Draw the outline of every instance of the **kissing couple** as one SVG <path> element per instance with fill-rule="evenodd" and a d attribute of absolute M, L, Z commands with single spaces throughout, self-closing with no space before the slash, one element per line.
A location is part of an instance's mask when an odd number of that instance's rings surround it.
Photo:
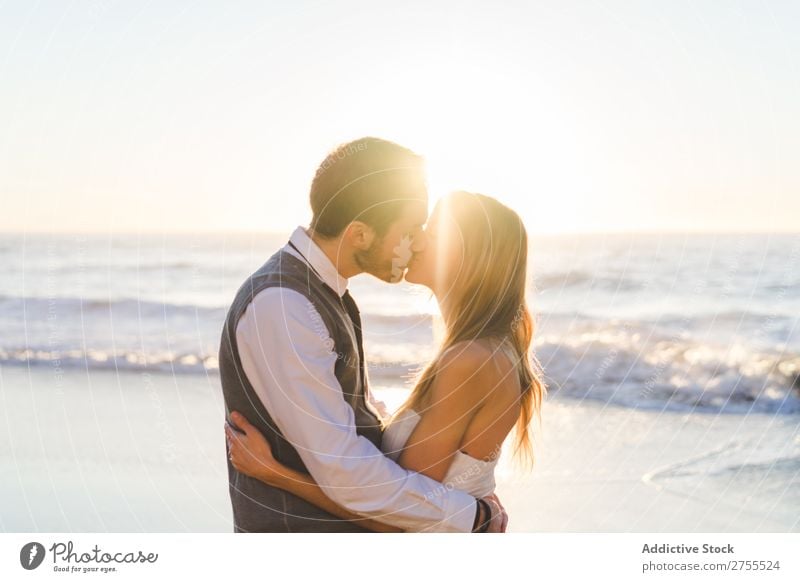
<path fill-rule="evenodd" d="M 226 413 L 227 466 L 235 532 L 505 532 L 509 518 L 495 493 L 495 471 L 504 441 L 514 429 L 514 456 L 532 462 L 530 424 L 539 413 L 546 389 L 540 365 L 531 350 L 534 322 L 526 302 L 528 234 L 518 214 L 491 197 L 458 191 L 441 199 L 428 218 L 428 196 L 423 158 L 391 141 L 368 137 L 339 146 L 322 161 L 310 187 L 311 225 L 297 228 L 286 244 L 243 282 L 234 298 L 222 330 L 219 363 Z M 348 289 L 348 279 L 364 272 L 388 283 L 403 280 L 430 288 L 438 303 L 445 330 L 442 343 L 416 379 L 408 398 L 392 415 L 370 390 L 364 354 L 360 313 Z"/>

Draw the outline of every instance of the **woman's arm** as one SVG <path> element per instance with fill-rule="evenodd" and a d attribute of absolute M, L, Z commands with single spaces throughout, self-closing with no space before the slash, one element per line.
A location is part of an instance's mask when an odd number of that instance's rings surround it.
<path fill-rule="evenodd" d="M 273 457 L 270 445 L 257 428 L 250 424 L 244 416 L 237 412 L 233 412 L 230 417 L 242 433 L 226 424 L 225 428 L 228 442 L 229 457 L 233 465 L 238 471 L 258 479 L 267 484 L 290 492 L 340 518 L 357 523 L 361 526 L 372 531 L 389 533 L 404 531 L 396 527 L 353 513 L 331 500 L 310 476 L 294 470 L 281 464 Z"/>
<path fill-rule="evenodd" d="M 476 343 L 464 343 L 453 347 L 441 357 L 438 370 L 419 421 L 412 432 L 397 462 L 405 468 L 420 473 L 440 482 L 444 481 L 456 454 L 461 449 L 464 435 L 470 423 L 497 381 L 497 377 L 492 366 L 487 365 L 492 356 L 490 351 Z"/>

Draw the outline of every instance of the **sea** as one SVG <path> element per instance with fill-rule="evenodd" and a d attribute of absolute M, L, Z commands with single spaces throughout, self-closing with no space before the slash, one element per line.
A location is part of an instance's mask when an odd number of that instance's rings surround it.
<path fill-rule="evenodd" d="M 618 407 L 731 414 L 764 413 L 786 415 L 800 414 L 800 234 L 706 233 L 537 235 L 530 238 L 529 299 L 535 322 L 534 353 L 543 370 L 549 398 L 595 401 Z M 0 366 L 54 369 L 77 369 L 179 375 L 215 375 L 222 324 L 237 287 L 287 241 L 287 234 L 109 234 L 0 234 Z M 365 330 L 365 350 L 372 384 L 404 388 L 434 352 L 441 323 L 431 291 L 407 283 L 387 284 L 365 274 L 351 279 L 351 291 L 361 309 Z"/>

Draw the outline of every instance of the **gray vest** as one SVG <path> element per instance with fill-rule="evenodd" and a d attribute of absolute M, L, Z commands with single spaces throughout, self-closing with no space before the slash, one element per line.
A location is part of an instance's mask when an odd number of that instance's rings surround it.
<path fill-rule="evenodd" d="M 321 321 L 333 341 L 333 350 L 338 356 L 335 366 L 335 373 L 346 401 L 354 410 L 357 433 L 367 438 L 380 449 L 382 435 L 380 422 L 365 404 L 366 378 L 361 378 L 359 352 L 353 324 L 340 298 L 335 291 L 323 283 L 304 261 L 281 249 L 243 283 L 238 291 L 230 308 L 223 329 L 219 354 L 219 366 L 227 419 L 232 410 L 240 411 L 267 439 L 277 460 L 295 470 L 308 474 L 308 470 L 292 444 L 282 434 L 257 395 L 242 369 L 236 337 L 236 326 L 253 298 L 262 290 L 272 287 L 282 287 L 296 291 L 307 297 L 320 315 Z M 228 458 L 229 492 L 232 504 L 235 532 L 361 532 L 368 531 L 354 523 L 343 520 L 286 491 L 275 488 L 235 470 Z M 265 354 L 278 365 L 285 356 L 281 354 Z"/>

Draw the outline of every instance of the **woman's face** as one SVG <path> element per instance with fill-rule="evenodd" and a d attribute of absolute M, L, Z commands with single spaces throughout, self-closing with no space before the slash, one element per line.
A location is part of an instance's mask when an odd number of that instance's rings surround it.
<path fill-rule="evenodd" d="M 463 238 L 466 233 L 461 232 L 445 204 L 439 202 L 432 213 L 423 233 L 415 239 L 412 248 L 414 253 L 409 263 L 405 278 L 409 282 L 426 286 L 439 295 L 444 295 L 451 291 L 457 274 L 463 263 Z"/>

